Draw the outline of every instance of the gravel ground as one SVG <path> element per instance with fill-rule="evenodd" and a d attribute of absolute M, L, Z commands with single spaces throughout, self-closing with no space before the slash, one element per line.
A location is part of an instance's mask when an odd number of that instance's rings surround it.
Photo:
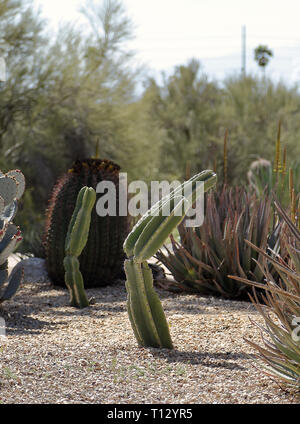
<path fill-rule="evenodd" d="M 120 281 L 112 286 L 87 291 L 89 297 L 93 296 L 95 303 L 85 310 L 78 310 L 68 306 L 68 295 L 66 290 L 53 288 L 50 283 L 24 283 L 13 299 L 1 305 L 0 314 L 6 321 L 7 337 L 0 342 L 0 403 L 20 404 L 25 403 L 104 403 L 126 404 L 165 403 L 229 403 L 233 404 L 268 403 L 300 403 L 297 395 L 285 391 L 253 365 L 255 361 L 254 350 L 243 340 L 243 335 L 259 342 L 260 338 L 257 328 L 250 323 L 249 317 L 262 321 L 253 306 L 247 302 L 228 301 L 191 295 L 178 295 L 158 289 L 170 326 L 171 335 L 175 346 L 175 350 L 141 348 L 137 346 L 127 317 L 126 306 L 126 294 L 124 283 Z"/>

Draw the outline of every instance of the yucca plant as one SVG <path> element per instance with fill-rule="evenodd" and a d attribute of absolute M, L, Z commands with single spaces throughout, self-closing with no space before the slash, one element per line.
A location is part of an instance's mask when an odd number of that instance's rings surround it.
<path fill-rule="evenodd" d="M 264 288 L 264 293 L 263 298 L 265 306 L 260 305 L 258 299 L 254 288 L 254 295 L 250 297 L 256 308 L 263 318 L 265 322 L 265 327 L 255 322 L 254 324 L 260 328 L 261 332 L 263 345 L 257 344 L 250 340 L 246 339 L 249 344 L 257 350 L 258 356 L 263 362 L 263 367 L 267 373 L 278 378 L 286 384 L 299 390 L 300 388 L 300 231 L 293 223 L 286 212 L 275 202 L 276 209 L 284 222 L 281 235 L 281 243 L 288 252 L 290 256 L 285 260 L 279 255 L 275 258 L 269 255 L 257 247 L 248 242 L 247 244 L 253 248 L 265 258 L 264 264 L 262 268 L 265 280 L 264 285 L 257 282 L 253 282 L 232 276 L 236 280 L 260 288 Z M 280 278 L 277 283 L 270 273 L 268 267 L 269 263 L 275 268 L 280 276 Z"/>
<path fill-rule="evenodd" d="M 228 274 L 236 275 L 250 280 L 262 282 L 264 277 L 261 268 L 263 256 L 250 246 L 245 243 L 245 239 L 250 240 L 264 251 L 270 248 L 277 251 L 278 247 L 276 242 L 280 227 L 273 228 L 271 208 L 271 199 L 267 197 L 258 200 L 255 194 L 251 194 L 241 187 L 231 188 L 224 186 L 221 191 L 208 193 L 205 202 L 205 218 L 202 226 L 194 228 L 185 228 L 184 223 L 179 226 L 180 242 L 171 237 L 172 251 L 166 247 L 167 254 L 160 250 L 156 256 L 171 272 L 176 282 L 168 280 L 159 281 L 164 288 L 196 292 L 205 295 L 220 295 L 226 298 L 247 298 L 246 293 L 249 289 L 248 285 L 239 283 L 228 278 Z M 251 259 L 257 259 L 257 264 Z"/>

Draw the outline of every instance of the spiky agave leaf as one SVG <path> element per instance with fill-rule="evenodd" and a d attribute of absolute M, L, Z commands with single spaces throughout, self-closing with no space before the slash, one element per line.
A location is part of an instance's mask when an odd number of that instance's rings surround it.
<path fill-rule="evenodd" d="M 286 248 L 290 252 L 290 256 L 284 260 L 278 254 L 276 258 L 271 257 L 260 249 L 254 246 L 252 247 L 264 256 L 264 273 L 266 281 L 264 287 L 264 307 L 259 302 L 255 289 L 253 289 L 254 295 L 249 297 L 258 311 L 263 318 L 265 323 L 264 327 L 255 322 L 254 323 L 261 330 L 263 346 L 255 343 L 248 339 L 245 339 L 251 346 L 257 350 L 259 358 L 263 361 L 265 371 L 269 374 L 275 376 L 287 385 L 295 388 L 300 389 L 300 297 L 300 232 L 279 204 L 275 202 L 275 206 L 279 214 L 284 220 L 286 227 L 289 231 L 282 231 L 281 236 L 281 242 Z M 268 263 L 272 263 L 280 276 L 280 278 L 277 282 L 273 279 L 268 270 Z M 259 283 L 232 276 L 235 279 L 256 287 L 262 287 Z"/>

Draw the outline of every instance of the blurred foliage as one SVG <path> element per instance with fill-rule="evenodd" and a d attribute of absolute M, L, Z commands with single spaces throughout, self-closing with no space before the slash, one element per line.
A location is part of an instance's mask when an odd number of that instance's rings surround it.
<path fill-rule="evenodd" d="M 163 83 L 160 87 L 155 80 L 149 79 L 145 92 L 141 100 L 141 105 L 148 104 L 150 118 L 152 122 L 152 127 L 158 127 L 160 131 L 160 157 L 158 169 L 161 178 L 185 178 L 186 164 L 191 158 L 191 174 L 205 168 L 212 163 L 222 139 L 221 114 L 220 110 L 222 103 L 222 93 L 215 82 L 210 82 L 205 74 L 201 73 L 200 63 L 193 58 L 186 66 L 180 66 L 176 67 L 174 74 L 168 77 L 163 74 Z"/>
<path fill-rule="evenodd" d="M 120 2 L 111 0 L 96 3 L 89 1 L 81 8 L 87 22 L 83 29 L 73 24 L 61 26 L 55 39 L 41 29 L 46 27 L 38 15 L 32 12 L 31 2 L 7 0 L 0 8 L 1 34 L 5 34 L 0 40 L 1 54 L 5 59 L 7 67 L 7 80 L 0 88 L 0 147 L 2 151 L 0 167 L 4 170 L 10 168 L 12 164 L 22 169 L 26 177 L 28 194 L 23 200 L 24 224 L 20 222 L 23 228 L 28 227 L 28 244 L 25 236 L 22 250 L 29 248 L 32 240 L 37 240 L 42 236 L 40 229 L 51 190 L 58 176 L 65 172 L 75 160 L 93 156 L 96 142 L 99 141 L 101 157 L 107 157 L 120 163 L 123 171 L 127 171 L 130 177 L 138 177 L 135 166 L 147 146 L 142 135 L 143 127 L 134 129 L 134 117 L 140 116 L 141 112 L 134 106 L 136 78 L 140 71 L 131 62 L 133 54 L 124 48 L 132 32 L 132 25 L 126 15 Z"/>
<path fill-rule="evenodd" d="M 250 191 L 254 191 L 259 198 L 263 198 L 266 194 L 270 195 L 274 193 L 277 199 L 284 208 L 289 210 L 290 218 L 295 225 L 300 215 L 300 161 L 298 158 L 294 158 L 291 162 L 289 167 L 287 170 L 287 152 L 286 148 L 281 149 L 281 122 L 279 122 L 278 128 L 277 139 L 275 145 L 275 155 L 273 164 L 267 160 L 261 158 L 253 162 L 252 163 L 247 174 Z"/>
<path fill-rule="evenodd" d="M 247 172 L 252 162 L 259 158 L 271 160 L 274 156 L 274 145 L 278 122 L 282 122 L 282 145 L 287 147 L 288 158 L 300 157 L 300 95 L 297 86 L 289 88 L 282 83 L 275 83 L 266 78 L 231 76 L 221 83 L 209 79 L 198 60 L 192 59 L 186 64 L 177 66 L 170 75 L 163 74 L 160 82 L 148 77 L 143 67 L 138 65 L 128 43 L 134 34 L 134 27 L 119 0 L 88 1 L 80 8 L 86 23 L 63 23 L 56 34 L 49 33 L 47 24 L 34 9 L 32 0 L 7 0 L 0 3 L 0 54 L 6 61 L 7 81 L 0 84 L 0 169 L 21 168 L 25 175 L 29 194 L 22 199 L 22 214 L 17 215 L 25 237 L 22 249 L 30 249 L 31 240 L 39 240 L 41 224 L 52 188 L 57 178 L 69 168 L 74 160 L 93 156 L 98 140 L 100 157 L 120 163 L 122 172 L 127 172 L 130 180 L 144 180 L 181 179 L 186 176 L 186 165 L 190 160 L 190 173 L 195 173 L 202 169 L 215 168 L 222 183 L 224 166 L 223 138 L 227 128 L 227 184 L 247 183 Z M 30 227 L 27 243 L 25 229 Z"/>
<path fill-rule="evenodd" d="M 287 169 L 290 165 L 290 160 L 299 157 L 300 151 L 299 139 L 300 135 L 300 97 L 297 85 L 289 89 L 282 83 L 276 84 L 268 79 L 262 79 L 249 76 L 245 77 L 231 77 L 225 80 L 225 93 L 222 111 L 222 120 L 229 132 L 228 152 L 229 151 L 228 167 L 232 180 L 237 183 L 246 182 L 246 169 L 249 169 L 251 162 L 256 159 L 261 158 L 272 160 L 275 155 L 275 143 L 277 136 L 278 124 L 281 120 L 281 140 L 282 148 L 286 147 L 288 156 Z"/>
<path fill-rule="evenodd" d="M 223 182 L 224 159 L 223 142 L 226 129 L 228 130 L 227 151 L 228 184 L 247 183 L 247 170 L 252 162 L 259 158 L 272 159 L 274 155 L 274 147 L 276 139 L 278 123 L 282 121 L 281 130 L 282 146 L 287 148 L 288 158 L 294 158 L 300 155 L 300 94 L 297 86 L 289 88 L 282 83 L 275 83 L 266 78 L 234 75 L 225 79 L 222 84 L 210 80 L 202 70 L 199 61 L 193 59 L 184 66 L 178 66 L 172 75 L 167 77 L 163 74 L 161 84 L 152 79 L 148 80 L 144 93 L 139 103 L 141 108 L 147 107 L 153 130 L 160 130 L 153 137 L 153 144 L 160 144 L 158 162 L 159 176 L 169 178 L 184 178 L 187 160 L 191 160 L 191 174 L 201 169 L 214 167 Z"/>

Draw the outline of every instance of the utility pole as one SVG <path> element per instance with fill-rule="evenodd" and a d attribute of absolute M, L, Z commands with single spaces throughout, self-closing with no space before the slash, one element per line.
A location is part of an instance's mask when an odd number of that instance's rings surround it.
<path fill-rule="evenodd" d="M 246 27 L 244 24 L 242 27 L 242 60 L 241 71 L 243 76 L 245 77 L 246 73 Z"/>
<path fill-rule="evenodd" d="M 0 82 L 5 82 L 6 80 L 6 66 L 4 58 L 0 56 Z"/>

